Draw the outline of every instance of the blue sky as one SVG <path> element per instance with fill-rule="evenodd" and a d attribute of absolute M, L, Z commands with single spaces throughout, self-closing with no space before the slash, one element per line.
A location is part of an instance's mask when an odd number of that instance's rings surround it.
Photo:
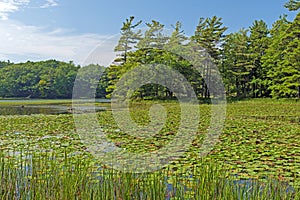
<path fill-rule="evenodd" d="M 247 28 L 257 19 L 263 19 L 269 26 L 283 14 L 288 14 L 288 19 L 292 21 L 296 14 L 287 10 L 283 6 L 288 0 L 189 0 L 182 1 L 160 0 L 145 1 L 141 0 L 129 0 L 125 1 L 117 0 L 53 0 L 0 0 L 0 60 L 10 60 L 14 62 L 23 62 L 29 60 L 43 60 L 52 58 L 65 61 L 73 61 L 77 64 L 84 64 L 90 62 L 98 62 L 105 65 L 109 63 L 114 57 L 113 48 L 118 39 L 118 34 L 123 21 L 131 15 L 135 16 L 137 21 L 149 22 L 154 19 L 162 23 L 168 29 L 178 21 L 182 22 L 184 31 L 188 35 L 192 35 L 198 22 L 200 17 L 210 17 L 214 15 L 223 18 L 223 24 L 229 28 L 227 33 L 237 31 L 241 28 Z M 92 55 L 96 50 L 101 57 L 94 60 Z"/>

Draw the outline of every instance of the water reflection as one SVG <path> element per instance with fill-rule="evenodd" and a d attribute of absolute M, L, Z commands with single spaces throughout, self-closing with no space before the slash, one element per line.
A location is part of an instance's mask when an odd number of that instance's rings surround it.
<path fill-rule="evenodd" d="M 21 115 L 40 114 L 59 114 L 60 112 L 64 112 L 64 109 L 62 108 L 49 107 L 43 106 L 0 106 L 0 115 Z"/>
<path fill-rule="evenodd" d="M 81 106 L 76 111 L 69 106 L 59 105 L 20 105 L 16 106 L 0 106 L 0 115 L 21 115 L 42 114 L 70 114 L 74 112 L 78 113 L 83 112 L 81 113 L 91 112 L 95 112 L 102 111 L 106 109 L 105 107 L 95 106 L 97 107 L 87 106 Z"/>

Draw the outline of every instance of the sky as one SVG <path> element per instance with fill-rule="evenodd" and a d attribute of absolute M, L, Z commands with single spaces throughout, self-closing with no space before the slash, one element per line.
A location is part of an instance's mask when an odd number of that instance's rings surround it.
<path fill-rule="evenodd" d="M 182 28 L 187 35 L 193 35 L 200 17 L 211 17 L 215 15 L 222 18 L 224 25 L 228 27 L 227 33 L 235 32 L 242 28 L 247 28 L 252 25 L 253 21 L 262 19 L 271 27 L 272 23 L 276 21 L 280 15 L 287 14 L 289 20 L 293 20 L 296 13 L 288 11 L 283 5 L 289 0 L 187 0 L 183 1 L 179 0 L 153 0 L 149 1 L 143 0 L 58 0 L 0 0 L 0 60 L 9 60 L 16 63 L 21 62 L 54 59 L 68 62 L 72 60 L 75 64 L 84 65 L 91 63 L 96 63 L 107 66 L 112 61 L 115 55 L 113 50 L 118 40 L 121 26 L 123 21 L 131 16 L 135 16 L 136 21 L 142 20 L 143 24 L 139 27 L 144 27 L 146 23 L 152 20 L 156 20 L 165 25 L 165 29 L 172 29 L 172 25 L 179 21 L 182 23 Z"/>

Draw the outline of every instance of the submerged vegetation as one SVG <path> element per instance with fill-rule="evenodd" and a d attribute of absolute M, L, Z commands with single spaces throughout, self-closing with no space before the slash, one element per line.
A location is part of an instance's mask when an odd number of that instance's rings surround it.
<path fill-rule="evenodd" d="M 220 137 L 219 141 L 210 154 L 203 158 L 199 157 L 199 150 L 209 125 L 210 115 L 210 104 L 199 104 L 201 116 L 197 135 L 190 147 L 180 159 L 172 161 L 169 165 L 158 171 L 146 173 L 126 173 L 114 170 L 111 166 L 103 165 L 100 159 L 89 153 L 89 149 L 83 144 L 75 128 L 72 114 L 48 115 L 0 116 L 1 166 L 0 164 L 1 182 L 0 195 L 2 199 L 170 199 L 186 198 L 191 199 L 271 199 L 299 199 L 300 173 L 299 165 L 300 161 L 299 138 L 300 123 L 298 114 L 300 110 L 299 102 L 288 100 L 251 100 L 232 103 L 228 104 L 227 117 L 223 132 Z M 108 138 L 117 146 L 135 152 L 155 151 L 172 140 L 177 131 L 180 113 L 178 109 L 179 104 L 175 102 L 155 102 L 163 105 L 168 114 L 168 120 L 160 132 L 151 139 L 136 139 L 120 130 L 114 120 L 108 104 L 106 111 L 97 113 L 99 123 Z M 131 116 L 138 124 L 149 124 L 148 110 L 154 101 L 131 102 Z"/>

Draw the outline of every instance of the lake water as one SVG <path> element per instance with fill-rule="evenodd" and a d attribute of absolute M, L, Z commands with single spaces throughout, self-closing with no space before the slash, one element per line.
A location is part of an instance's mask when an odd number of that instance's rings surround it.
<path fill-rule="evenodd" d="M 41 114 L 54 114 L 67 113 L 68 109 L 64 106 L 50 105 L 27 105 L 23 106 L 23 105 L 21 106 L 0 106 L 0 115 L 22 115 Z"/>
<path fill-rule="evenodd" d="M 43 114 L 68 114 L 74 112 L 76 112 L 72 109 L 71 105 L 65 105 L 67 104 L 71 104 L 71 100 L 66 101 L 66 104 L 62 101 L 58 101 L 58 103 L 53 103 L 53 101 L 49 101 L 49 103 L 46 102 L 49 100 L 32 99 L 34 100 L 14 99 L 0 99 L 0 115 L 20 115 Z M 95 107 L 90 105 L 85 107 L 84 103 L 90 103 L 90 101 L 83 101 L 85 100 L 79 102 L 83 105 L 77 106 L 77 113 L 80 112 L 95 112 L 102 111 L 106 109 L 106 107 L 96 106 Z M 92 102 L 95 102 L 106 103 L 110 102 L 110 100 L 104 99 L 97 99 Z M 3 102 L 2 106 L 1 102 Z M 12 103 L 11 105 L 8 103 Z"/>

